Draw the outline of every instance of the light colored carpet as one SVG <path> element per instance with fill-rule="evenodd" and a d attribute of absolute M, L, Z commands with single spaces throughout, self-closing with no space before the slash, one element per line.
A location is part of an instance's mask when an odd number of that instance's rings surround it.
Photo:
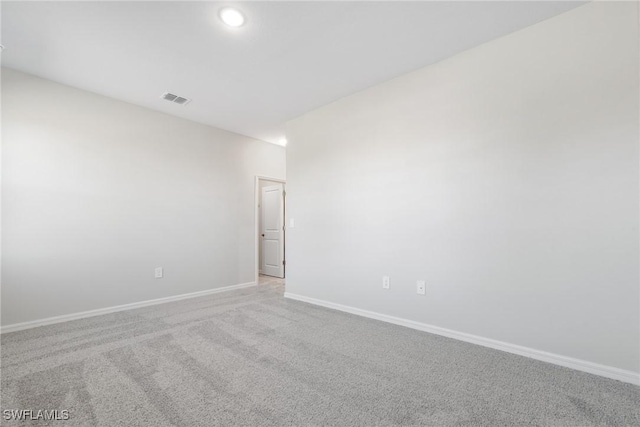
<path fill-rule="evenodd" d="M 56 426 L 162 426 L 363 425 L 501 426 L 539 425 L 550 426 L 640 426 L 640 388 L 631 385 L 422 332 L 284 299 L 282 283 L 274 282 L 256 287 L 2 335 L 2 409 L 69 409 L 70 420 L 50 422 Z M 2 420 L 3 425 L 21 424 Z"/>

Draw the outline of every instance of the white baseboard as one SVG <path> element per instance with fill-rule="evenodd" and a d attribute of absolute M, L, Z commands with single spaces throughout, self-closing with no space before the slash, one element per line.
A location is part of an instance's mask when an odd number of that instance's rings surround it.
<path fill-rule="evenodd" d="M 206 290 L 150 300 L 110 307 L 63 315 L 42 319 L 20 323 L 0 326 L 0 334 L 8 333 L 43 326 L 96 316 L 160 304 L 198 297 L 255 286 L 257 282 L 249 282 L 240 284 Z"/>
<path fill-rule="evenodd" d="M 300 295 L 285 292 L 285 298 L 304 302 L 365 317 L 447 337 L 487 347 L 554 364 L 640 386 L 640 374 L 634 372 L 573 358 L 543 351 L 491 339 L 405 319 L 356 308 Z"/>

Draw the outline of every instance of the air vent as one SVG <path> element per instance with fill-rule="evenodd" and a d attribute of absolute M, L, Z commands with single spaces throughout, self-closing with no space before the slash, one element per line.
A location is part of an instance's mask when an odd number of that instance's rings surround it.
<path fill-rule="evenodd" d="M 161 98 L 166 100 L 170 102 L 176 103 L 181 105 L 185 105 L 189 103 L 191 100 L 187 98 L 181 97 L 177 95 L 168 92 L 163 94 Z"/>

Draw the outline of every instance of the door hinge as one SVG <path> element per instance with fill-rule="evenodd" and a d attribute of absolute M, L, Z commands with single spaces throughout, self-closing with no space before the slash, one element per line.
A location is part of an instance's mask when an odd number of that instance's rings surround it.
<path fill-rule="evenodd" d="M 286 260 L 283 260 L 283 265 L 287 266 L 286 265 Z"/>

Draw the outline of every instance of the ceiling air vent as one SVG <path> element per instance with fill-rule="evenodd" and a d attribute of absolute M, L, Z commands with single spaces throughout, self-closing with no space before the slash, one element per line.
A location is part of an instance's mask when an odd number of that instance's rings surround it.
<path fill-rule="evenodd" d="M 161 98 L 170 102 L 176 103 L 181 105 L 185 105 L 188 104 L 191 100 L 187 98 L 181 97 L 177 95 L 167 92 L 163 94 Z"/>

